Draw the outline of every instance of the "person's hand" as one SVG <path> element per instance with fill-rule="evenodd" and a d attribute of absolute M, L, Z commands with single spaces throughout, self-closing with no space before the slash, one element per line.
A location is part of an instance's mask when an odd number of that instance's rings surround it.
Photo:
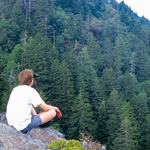
<path fill-rule="evenodd" d="M 55 109 L 55 110 L 58 117 L 61 118 L 62 116 L 61 112 L 60 111 L 56 106 Z"/>

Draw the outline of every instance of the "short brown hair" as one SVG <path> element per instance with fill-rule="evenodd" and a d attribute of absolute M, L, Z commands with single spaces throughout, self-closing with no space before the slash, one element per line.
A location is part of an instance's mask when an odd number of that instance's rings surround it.
<path fill-rule="evenodd" d="M 32 81 L 33 77 L 33 73 L 34 75 L 33 70 L 26 69 L 20 72 L 18 77 L 19 79 L 20 85 L 30 85 Z"/>

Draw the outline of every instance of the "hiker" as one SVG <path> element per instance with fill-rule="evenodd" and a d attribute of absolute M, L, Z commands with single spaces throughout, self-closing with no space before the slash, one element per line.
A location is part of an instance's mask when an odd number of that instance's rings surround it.
<path fill-rule="evenodd" d="M 51 122 L 51 121 L 56 115 L 57 114 L 59 118 L 63 115 L 61 114 L 60 110 L 57 107 L 49 105 L 46 104 L 42 99 L 39 94 L 32 86 L 34 82 L 34 75 L 33 70 L 26 69 L 20 72 L 18 77 L 19 79 L 20 85 L 14 88 L 11 93 L 10 96 L 7 106 L 7 108 L 6 115 L 8 124 L 15 127 L 17 130 L 23 132 L 21 133 L 25 133 L 33 128 L 40 127 L 46 127 L 50 126 Z M 38 114 L 37 114 L 34 108 L 35 107 L 40 107 L 46 112 L 42 112 Z"/>

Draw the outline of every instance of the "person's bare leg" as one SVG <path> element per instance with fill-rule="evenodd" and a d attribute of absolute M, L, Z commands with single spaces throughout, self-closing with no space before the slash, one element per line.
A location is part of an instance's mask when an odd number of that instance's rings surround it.
<path fill-rule="evenodd" d="M 42 121 L 42 125 L 43 124 L 49 121 L 55 117 L 56 115 L 56 111 L 53 109 L 50 110 L 46 112 L 43 112 L 38 114 L 40 117 Z"/>

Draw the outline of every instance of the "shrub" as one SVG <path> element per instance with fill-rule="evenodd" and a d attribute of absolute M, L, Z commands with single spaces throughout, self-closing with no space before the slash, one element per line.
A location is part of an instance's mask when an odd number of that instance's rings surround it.
<path fill-rule="evenodd" d="M 50 148 L 54 150 L 84 150 L 84 149 L 81 145 L 79 141 L 75 140 L 70 140 L 68 141 L 64 140 L 60 139 L 62 140 L 57 140 L 53 142 L 51 142 L 48 146 L 48 148 Z"/>

